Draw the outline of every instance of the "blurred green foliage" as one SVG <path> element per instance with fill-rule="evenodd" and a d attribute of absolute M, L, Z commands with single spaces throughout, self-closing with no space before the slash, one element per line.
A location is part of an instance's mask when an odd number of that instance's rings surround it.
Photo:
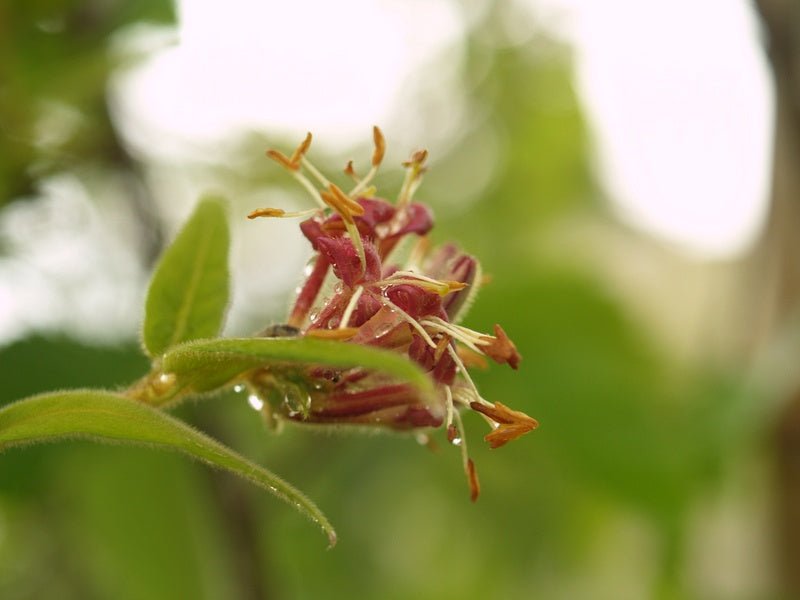
<path fill-rule="evenodd" d="M 231 393 L 177 411 L 184 418 L 307 491 L 337 527 L 341 538 L 336 550 L 325 552 L 317 531 L 278 502 L 245 484 L 172 455 L 76 442 L 0 454 L 0 597 L 5 599 L 56 598 L 174 599 L 179 598 L 590 598 L 692 597 L 685 575 L 687 515 L 744 450 L 758 424 L 747 421 L 749 397 L 733 375 L 672 362 L 595 276 L 575 266 L 569 255 L 562 262 L 536 253 L 540 237 L 572 215 L 604 218 L 586 160 L 587 134 L 571 84 L 568 57 L 542 41 L 544 59 L 532 48 L 471 45 L 469 60 L 492 65 L 468 93 L 490 109 L 486 124 L 502 139 L 500 164 L 490 186 L 467 211 L 441 211 L 436 240 L 454 239 L 479 256 L 494 282 L 482 292 L 465 323 L 483 331 L 500 321 L 525 357 L 518 373 L 497 367 L 475 376 L 484 396 L 526 411 L 542 422 L 538 431 L 501 450 L 489 451 L 480 440 L 485 424 L 467 414 L 468 441 L 484 488 L 478 504 L 470 505 L 457 452 L 445 446 L 433 453 L 404 437 L 326 435 L 290 428 L 280 436 L 269 435 L 243 398 Z M 0 201 L 30 193 L 42 175 L 96 161 L 110 168 L 121 147 L 104 108 L 104 86 L 112 65 L 104 51 L 110 34 L 139 19 L 169 22 L 174 16 L 167 2 L 39 2 L 0 4 Z M 137 347 L 89 348 L 68 340 L 34 338 L 0 349 L 1 404 L 50 388 L 126 385 L 147 368 Z M 51 102 L 79 111 L 82 126 L 56 150 L 35 144 L 37 123 Z M 438 160 L 419 196 L 424 200 L 448 189 L 436 172 L 457 174 L 464 144 L 472 151 L 468 129 L 461 152 Z"/>
<path fill-rule="evenodd" d="M 114 132 L 105 102 L 106 82 L 115 64 L 106 49 L 111 36 L 128 26 L 141 22 L 168 24 L 175 20 L 172 4 L 163 0 L 133 0 L 122 2 L 103 0 L 14 0 L 0 4 L 0 205 L 15 197 L 32 194 L 37 180 L 46 175 L 66 169 L 79 169 L 93 164 L 106 168 L 129 168 L 127 155 Z"/>

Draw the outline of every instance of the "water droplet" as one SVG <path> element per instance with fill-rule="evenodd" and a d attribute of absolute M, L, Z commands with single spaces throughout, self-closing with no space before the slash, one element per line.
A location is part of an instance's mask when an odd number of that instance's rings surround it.
<path fill-rule="evenodd" d="M 312 323 L 316 321 L 316 320 L 319 315 L 316 311 L 312 311 L 309 315 L 309 319 Z"/>
<path fill-rule="evenodd" d="M 313 271 L 315 264 L 316 260 L 312 258 L 305 266 L 303 272 L 304 276 L 308 277 L 309 276 L 310 276 Z"/>
<path fill-rule="evenodd" d="M 337 316 L 332 316 L 328 321 L 328 328 L 333 329 L 337 328 L 340 323 L 340 318 Z"/>
<path fill-rule="evenodd" d="M 295 289 L 295 295 L 299 295 L 302 291 L 302 286 L 297 286 Z"/>
<path fill-rule="evenodd" d="M 377 338 L 381 337 L 387 334 L 391 331 L 393 327 L 393 323 L 383 323 L 376 328 L 374 333 L 374 337 Z"/>
<path fill-rule="evenodd" d="M 451 444 L 455 446 L 461 446 L 462 442 L 462 438 L 460 437 L 455 437 L 450 440 Z"/>
<path fill-rule="evenodd" d="M 334 293 L 338 294 L 342 292 L 343 290 L 343 286 L 341 282 L 338 283 L 337 282 L 333 289 L 334 291 Z"/>
<path fill-rule="evenodd" d="M 242 393 L 244 390 L 244 385 L 240 384 L 238 384 L 234 386 L 233 389 L 235 393 Z"/>
<path fill-rule="evenodd" d="M 295 417 L 299 415 L 306 415 L 310 409 L 311 403 L 311 396 L 299 387 L 295 386 L 287 386 L 284 390 L 284 394 L 283 403 L 290 417 Z"/>
<path fill-rule="evenodd" d="M 429 444 L 430 440 L 429 436 L 427 434 L 423 433 L 418 433 L 416 436 L 416 440 L 419 444 L 424 446 Z"/>
<path fill-rule="evenodd" d="M 254 394 L 249 394 L 247 400 L 249 405 L 255 410 L 260 411 L 264 406 L 264 401 L 258 395 Z"/>

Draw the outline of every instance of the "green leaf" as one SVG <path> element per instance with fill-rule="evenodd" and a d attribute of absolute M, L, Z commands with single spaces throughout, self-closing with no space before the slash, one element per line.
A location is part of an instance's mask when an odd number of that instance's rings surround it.
<path fill-rule="evenodd" d="M 361 367 L 383 373 L 411 383 L 425 393 L 431 392 L 433 388 L 430 378 L 416 365 L 403 355 L 377 348 L 342 342 L 309 338 L 231 338 L 190 342 L 174 348 L 165 355 L 163 365 L 164 371 L 177 375 L 179 387 L 197 392 L 211 391 L 227 383 L 237 376 L 249 370 L 271 364 L 293 364 L 322 365 L 338 368 Z"/>
<path fill-rule="evenodd" d="M 167 414 L 114 393 L 95 390 L 78 390 L 42 394 L 15 402 L 0 409 L 0 452 L 12 446 L 70 438 L 87 438 L 100 441 L 109 441 L 151 446 L 176 450 L 212 466 L 230 471 L 273 493 L 317 523 L 327 535 L 331 545 L 336 543 L 336 535 L 331 525 L 316 505 L 301 492 L 276 475 L 253 463 L 222 444 Z"/>
<path fill-rule="evenodd" d="M 229 279 L 228 260 L 229 238 L 225 209 L 221 199 L 207 198 L 199 203 L 193 215 L 161 258 L 153 277 L 147 295 L 143 333 L 143 345 L 151 357 L 159 356 L 168 348 L 181 342 L 215 336 L 220 332 L 229 296 Z"/>

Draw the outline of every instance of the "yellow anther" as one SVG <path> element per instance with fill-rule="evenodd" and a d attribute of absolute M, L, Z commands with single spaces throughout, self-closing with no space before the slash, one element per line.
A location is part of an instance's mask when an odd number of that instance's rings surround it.
<path fill-rule="evenodd" d="M 438 294 L 444 296 L 450 293 L 464 289 L 467 285 L 466 283 L 452 280 L 441 281 L 419 274 L 409 271 L 397 271 L 390 277 L 378 283 L 383 285 L 398 284 L 410 284 Z"/>
<path fill-rule="evenodd" d="M 370 189 L 368 194 L 366 191 L 370 183 L 377 173 L 378 168 L 384 157 L 386 147 L 385 140 L 381 131 L 376 125 L 373 129 L 374 150 L 372 155 L 371 168 L 363 179 L 356 179 L 353 171 L 352 175 L 356 181 L 356 185 L 350 192 L 351 197 L 356 198 L 362 195 L 372 196 L 375 192 Z M 352 169 L 352 165 L 347 166 Z"/>
<path fill-rule="evenodd" d="M 520 411 L 512 410 L 498 401 L 493 404 L 473 402 L 469 406 L 474 410 L 481 413 L 490 419 L 496 424 L 491 432 L 485 436 L 484 440 L 488 442 L 491 448 L 497 448 L 537 428 L 539 424 L 537 420 Z"/>
<path fill-rule="evenodd" d="M 438 342 L 435 350 L 434 351 L 434 360 L 437 364 L 439 362 L 442 356 L 446 351 L 452 339 L 444 334 Z"/>
<path fill-rule="evenodd" d="M 344 193 L 339 187 L 332 183 L 331 183 L 328 188 L 331 193 L 335 195 L 342 205 L 347 207 L 353 215 L 362 216 L 365 212 L 363 207 Z"/>
<path fill-rule="evenodd" d="M 374 168 L 380 165 L 384 157 L 386 146 L 385 139 L 379 127 L 375 126 L 373 128 L 373 138 L 375 147 L 372 158 L 372 164 Z"/>
<path fill-rule="evenodd" d="M 408 169 L 398 197 L 398 208 L 401 209 L 406 207 L 411 201 L 415 192 L 421 181 L 421 176 L 426 170 L 423 166 L 429 152 L 423 149 L 413 153 L 409 160 L 401 164 Z"/>
<path fill-rule="evenodd" d="M 458 355 L 464 363 L 466 367 L 475 367 L 480 369 L 484 369 L 488 368 L 488 363 L 483 355 L 468 347 L 459 345 L 456 349 Z"/>
<path fill-rule="evenodd" d="M 448 289 L 447 293 L 451 293 L 457 291 L 459 291 L 467 287 L 469 285 L 467 283 L 458 281 L 451 280 L 442 281 L 447 285 Z"/>
<path fill-rule="evenodd" d="M 300 160 L 307 152 L 311 144 L 312 140 L 312 135 L 309 131 L 306 136 L 291 156 L 290 161 L 293 165 L 298 165 Z"/>
<path fill-rule="evenodd" d="M 417 167 L 418 169 L 422 167 L 428 155 L 428 151 L 426 149 L 422 149 L 417 151 L 413 153 L 409 160 L 402 163 L 403 167 Z"/>
<path fill-rule="evenodd" d="M 290 158 L 286 157 L 284 154 L 277 150 L 270 149 L 266 151 L 266 156 L 273 160 L 285 168 L 291 171 L 295 171 L 299 170 L 300 166 L 292 162 Z"/>
<path fill-rule="evenodd" d="M 346 165 L 343 171 L 344 173 L 353 179 L 357 182 L 359 181 L 359 178 L 355 171 L 353 164 L 353 160 L 349 160 Z"/>
<path fill-rule="evenodd" d="M 352 338 L 358 332 L 358 328 L 350 327 L 344 327 L 346 328 L 328 329 L 313 329 L 306 332 L 306 337 L 313 337 L 323 339 L 343 340 Z"/>
<path fill-rule="evenodd" d="M 287 213 L 283 209 L 275 208 L 260 208 L 253 211 L 249 214 L 247 216 L 248 219 L 254 219 L 260 217 L 282 217 Z"/>
<path fill-rule="evenodd" d="M 328 191 L 322 190 L 320 194 L 324 202 L 338 214 L 339 214 L 346 223 L 353 223 L 353 218 L 351 212 L 341 202 L 338 197 Z"/>
<path fill-rule="evenodd" d="M 352 201 L 338 188 L 332 183 L 329 188 L 331 191 L 321 190 L 320 195 L 323 201 L 338 214 L 340 215 L 350 238 L 358 255 L 361 266 L 362 274 L 366 268 L 366 255 L 361 237 L 353 218 L 352 204 L 358 206 L 360 210 L 359 214 L 363 214 L 363 207 Z"/>
<path fill-rule="evenodd" d="M 260 217 L 285 218 L 295 218 L 297 217 L 304 218 L 312 216 L 320 212 L 319 209 L 314 208 L 298 211 L 288 212 L 278 208 L 260 208 L 251 212 L 248 216 L 249 220 Z"/>

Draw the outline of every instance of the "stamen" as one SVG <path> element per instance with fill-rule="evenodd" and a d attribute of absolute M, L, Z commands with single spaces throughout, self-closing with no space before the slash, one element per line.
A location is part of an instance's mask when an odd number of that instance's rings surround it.
<path fill-rule="evenodd" d="M 319 212 L 319 209 L 309 209 L 298 211 L 288 212 L 278 208 L 258 208 L 247 215 L 247 219 L 253 219 L 261 217 L 284 218 L 291 218 L 296 217 L 303 218 L 312 216 Z"/>
<path fill-rule="evenodd" d="M 322 199 L 326 204 L 340 215 L 359 258 L 361 265 L 361 273 L 363 274 L 366 270 L 366 255 L 360 233 L 353 219 L 353 209 L 356 205 L 361 212 L 356 214 L 363 214 L 364 211 L 362 207 L 350 199 L 334 184 L 330 184 L 329 191 L 321 191 L 320 195 Z"/>
<path fill-rule="evenodd" d="M 344 220 L 345 225 L 360 261 L 361 267 L 361 274 L 366 273 L 366 255 L 360 233 L 357 227 L 353 221 Z"/>
<path fill-rule="evenodd" d="M 427 157 L 427 150 L 420 150 L 411 155 L 410 160 L 403 163 L 403 166 L 407 168 L 406 174 L 398 199 L 398 207 L 402 208 L 408 205 L 411 201 L 414 193 L 418 187 L 421 179 L 420 176 L 425 171 L 423 164 Z"/>
<path fill-rule="evenodd" d="M 435 322 L 441 326 L 449 328 L 450 330 L 454 332 L 456 337 L 470 341 L 477 345 L 483 345 L 487 343 L 485 339 L 487 336 L 481 333 L 460 325 L 454 324 L 432 315 L 427 318 Z"/>
<path fill-rule="evenodd" d="M 249 219 L 254 219 L 260 217 L 283 217 L 287 214 L 283 209 L 275 208 L 259 208 L 251 212 L 247 217 Z"/>
<path fill-rule="evenodd" d="M 303 174 L 298 171 L 290 170 L 290 172 L 295 179 L 302 185 L 320 207 L 326 208 L 326 204 L 322 199 L 319 192 L 309 180 Z"/>
<path fill-rule="evenodd" d="M 360 297 L 364 290 L 363 286 L 358 286 L 355 291 L 352 295 L 344 312 L 341 318 L 341 321 L 339 327 L 341 329 L 347 327 L 349 323 L 350 319 Z"/>
<path fill-rule="evenodd" d="M 413 168 L 422 169 L 424 163 L 427 158 L 428 152 L 425 148 L 414 152 L 408 161 L 403 162 L 402 166 L 409 168 Z"/>
<path fill-rule="evenodd" d="M 352 338 L 358 332 L 358 328 L 348 327 L 340 328 L 336 329 L 313 329 L 306 331 L 305 335 L 308 337 L 313 337 L 323 339 L 343 340 Z"/>
<path fill-rule="evenodd" d="M 445 392 L 446 416 L 446 420 L 445 424 L 447 430 L 452 426 L 454 415 L 454 411 L 453 396 L 450 386 L 444 386 Z M 463 434 L 462 436 L 462 442 L 463 440 Z"/>
<path fill-rule="evenodd" d="M 292 176 L 304 187 L 318 205 L 325 209 L 326 205 L 322 200 L 319 193 L 315 187 L 300 171 L 300 164 L 305 165 L 314 176 L 322 177 L 304 157 L 311 143 L 311 135 L 309 132 L 303 141 L 294 152 L 291 158 L 287 157 L 279 151 L 274 149 L 268 149 L 265 155 L 289 171 Z M 322 179 L 327 182 L 323 177 Z"/>
<path fill-rule="evenodd" d="M 488 369 L 488 362 L 483 355 L 470 348 L 465 345 L 458 345 L 455 349 L 464 363 L 468 368 L 474 367 L 483 370 Z"/>
<path fill-rule="evenodd" d="M 407 283 L 414 284 L 444 296 L 450 293 L 464 289 L 467 285 L 466 283 L 450 280 L 439 280 L 420 274 L 405 270 L 395 272 L 388 278 L 378 284 L 389 283 Z M 431 285 L 420 285 L 420 281 Z"/>
<path fill-rule="evenodd" d="M 329 191 L 345 206 L 350 210 L 351 214 L 359 216 L 364 215 L 365 211 L 364 207 L 343 192 L 339 187 L 332 183 L 328 187 Z"/>
<path fill-rule="evenodd" d="M 367 193 L 368 189 L 367 187 L 376 174 L 385 154 L 385 140 L 381 131 L 376 125 L 373 129 L 373 138 L 375 146 L 371 163 L 372 165 L 366 176 L 350 191 L 349 196 L 355 198 L 364 195 L 374 195 L 375 192 Z"/>
<path fill-rule="evenodd" d="M 372 166 L 365 177 L 349 192 L 349 196 L 353 197 L 357 197 L 371 194 L 365 194 L 368 190 L 368 186 L 370 182 L 374 177 L 377 173 L 378 167 L 376 166 Z"/>
<path fill-rule="evenodd" d="M 434 352 L 434 362 L 437 363 L 441 360 L 442 356 L 451 342 L 451 338 L 446 335 L 442 335 L 437 343 L 437 347 Z"/>
<path fill-rule="evenodd" d="M 468 387 L 462 387 L 461 386 L 454 388 L 453 393 L 454 400 L 462 406 L 466 408 L 472 408 L 472 403 L 475 402 L 486 406 L 490 406 L 492 405 L 473 390 Z M 479 412 L 484 421 L 493 429 L 497 428 L 498 424 L 486 415 Z"/>
<path fill-rule="evenodd" d="M 456 339 L 471 349 L 476 352 L 482 353 L 481 349 L 476 346 L 480 343 L 482 335 L 466 328 L 449 323 L 438 317 L 433 316 L 429 316 L 422 320 L 422 324 Z"/>
<path fill-rule="evenodd" d="M 384 158 L 386 146 L 385 139 L 379 127 L 375 126 L 373 128 L 373 137 L 375 148 L 372 158 L 372 166 L 375 167 L 379 166 Z"/>
<path fill-rule="evenodd" d="M 434 284 L 429 282 L 411 277 L 396 277 L 393 275 L 388 278 L 377 282 L 376 285 L 383 287 L 391 285 L 406 284 L 414 286 L 443 296 L 449 293 L 446 286 Z"/>
<path fill-rule="evenodd" d="M 348 210 L 341 203 L 338 198 L 328 191 L 323 190 L 320 193 L 321 198 L 329 208 L 333 209 L 336 213 L 340 215 L 345 222 L 352 221 L 352 216 Z"/>
<path fill-rule="evenodd" d="M 409 192 L 414 175 L 410 169 L 408 169 L 405 175 L 398 198 L 398 209 L 404 208 L 410 201 L 410 197 Z"/>
<path fill-rule="evenodd" d="M 312 140 L 312 135 L 309 131 L 305 138 L 294 152 L 290 159 L 291 163 L 296 165 L 303 158 L 307 152 L 311 144 Z"/>
<path fill-rule="evenodd" d="M 350 177 L 357 183 L 361 180 L 356 173 L 353 164 L 353 160 L 349 160 L 344 168 L 343 172 Z"/>
<path fill-rule="evenodd" d="M 271 149 L 266 150 L 266 156 L 276 162 L 283 167 L 291 171 L 297 171 L 300 166 L 292 162 L 290 158 L 286 157 L 284 154 L 277 150 Z"/>
<path fill-rule="evenodd" d="M 394 310 L 417 331 L 426 343 L 431 347 L 435 349 L 437 346 L 430 336 L 420 324 L 402 309 L 387 298 L 376 294 L 375 297 L 383 304 Z"/>
<path fill-rule="evenodd" d="M 448 345 L 447 350 L 453 360 L 456 364 L 461 373 L 478 400 L 479 403 L 490 405 L 490 403 L 483 399 L 478 391 L 477 387 L 468 372 L 462 361 L 455 350 L 452 345 Z"/>
<path fill-rule="evenodd" d="M 448 441 L 455 445 L 460 445 L 462 440 L 459 436 L 456 426 L 451 423 L 446 429 L 446 433 Z"/>
<path fill-rule="evenodd" d="M 521 357 L 514 344 L 499 324 L 495 324 L 495 336 L 486 335 L 481 338 L 485 346 L 483 352 L 498 363 L 506 363 L 513 368 L 517 370 Z"/>
<path fill-rule="evenodd" d="M 469 406 L 474 410 L 492 419 L 496 423 L 492 431 L 483 438 L 489 443 L 491 448 L 497 448 L 533 430 L 538 427 L 538 422 L 525 413 L 511 409 L 499 402 L 487 405 L 475 402 Z"/>
<path fill-rule="evenodd" d="M 331 183 L 308 159 L 303 156 L 300 160 L 300 164 L 308 170 L 315 179 L 319 182 L 322 187 L 328 187 Z"/>
<path fill-rule="evenodd" d="M 459 411 L 453 411 L 454 422 L 461 440 L 460 448 L 461 446 L 462 459 L 465 472 L 467 471 L 468 453 L 465 432 L 462 419 Z"/>
<path fill-rule="evenodd" d="M 473 503 L 477 501 L 480 493 L 480 485 L 476 469 L 472 460 L 468 458 L 467 461 L 467 468 L 466 470 L 471 492 L 470 498 Z"/>
<path fill-rule="evenodd" d="M 473 461 L 469 458 L 468 454 L 467 443 L 463 423 L 460 413 L 455 410 L 453 414 L 458 434 L 461 440 L 460 446 L 462 458 L 462 463 L 468 482 L 470 489 L 471 501 L 476 501 L 480 491 L 480 487 Z"/>
<path fill-rule="evenodd" d="M 454 401 L 465 407 L 469 408 L 472 401 L 477 397 L 472 390 L 466 387 L 459 385 L 459 386 L 451 388 L 452 390 Z"/>

